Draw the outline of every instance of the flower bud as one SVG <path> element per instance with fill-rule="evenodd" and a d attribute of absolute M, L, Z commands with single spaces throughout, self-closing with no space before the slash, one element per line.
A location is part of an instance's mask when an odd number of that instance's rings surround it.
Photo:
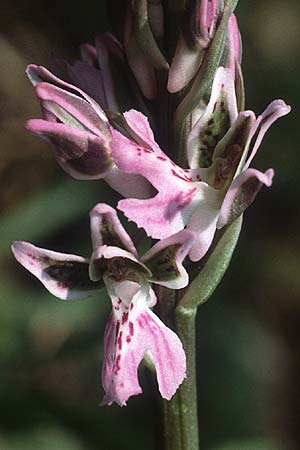
<path fill-rule="evenodd" d="M 40 101 L 44 119 L 33 119 L 28 121 L 26 125 L 27 129 L 51 142 L 55 158 L 65 171 L 75 178 L 80 179 L 97 179 L 105 177 L 112 168 L 113 164 L 110 152 L 111 133 L 108 121 L 101 107 L 85 93 L 78 88 L 63 81 L 56 77 L 44 68 L 31 65 L 26 72 L 35 86 L 36 95 Z"/>

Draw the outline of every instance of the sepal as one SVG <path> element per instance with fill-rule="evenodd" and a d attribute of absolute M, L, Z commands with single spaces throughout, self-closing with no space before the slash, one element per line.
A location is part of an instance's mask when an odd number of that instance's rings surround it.
<path fill-rule="evenodd" d="M 30 272 L 37 277 L 50 293 L 62 300 L 75 300 L 85 298 L 93 295 L 103 288 L 103 281 L 95 283 L 90 280 L 89 275 L 89 260 L 75 255 L 70 255 L 56 252 L 40 248 L 26 242 L 20 241 L 15 241 L 12 246 L 12 251 L 18 262 Z"/>

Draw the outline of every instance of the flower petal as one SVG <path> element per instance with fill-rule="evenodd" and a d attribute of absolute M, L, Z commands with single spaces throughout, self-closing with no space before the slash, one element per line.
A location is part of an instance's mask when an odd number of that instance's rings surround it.
<path fill-rule="evenodd" d="M 199 173 L 202 179 L 206 181 L 210 185 L 216 189 L 221 189 L 226 190 L 231 183 L 233 178 L 242 170 L 248 152 L 251 139 L 256 128 L 256 121 L 254 113 L 251 111 L 244 111 L 238 114 L 237 119 L 221 141 L 217 145 L 214 152 L 212 165 L 206 169 L 199 169 Z"/>
<path fill-rule="evenodd" d="M 90 213 L 91 235 L 94 251 L 103 245 L 118 247 L 131 253 L 137 258 L 137 252 L 131 238 L 125 230 L 118 217 L 115 209 L 104 203 L 99 203 L 92 209 Z"/>
<path fill-rule="evenodd" d="M 161 151 L 155 140 L 154 136 L 147 117 L 143 114 L 136 110 L 132 109 L 125 112 L 124 116 L 130 128 L 142 139 L 140 140 L 144 142 L 153 150 Z"/>
<path fill-rule="evenodd" d="M 142 200 L 132 199 L 122 200 L 118 203 L 118 207 L 129 219 L 134 221 L 139 227 L 143 227 L 150 236 L 160 239 L 167 237 L 183 229 L 194 209 L 199 197 L 203 197 L 207 185 L 203 183 L 193 183 L 188 170 L 184 170 L 177 166 L 157 147 L 152 150 L 142 147 L 131 141 L 117 131 L 113 131 L 114 138 L 111 146 L 113 158 L 116 164 L 122 171 L 141 175 L 147 179 L 159 193 L 151 199 Z"/>
<path fill-rule="evenodd" d="M 192 129 L 189 136 L 187 146 L 189 166 L 193 169 L 201 167 L 208 167 L 211 165 L 215 148 L 218 143 L 224 136 L 232 124 L 236 119 L 238 114 L 235 94 L 234 79 L 231 70 L 223 67 L 219 67 L 214 78 L 210 100 L 203 114 L 195 124 Z"/>
<path fill-rule="evenodd" d="M 247 169 L 240 174 L 232 183 L 224 199 L 220 213 L 217 228 L 221 228 L 225 225 L 228 225 L 234 221 L 238 216 L 242 214 L 247 207 L 251 205 L 262 186 L 264 185 L 268 187 L 271 186 L 274 173 L 273 169 L 269 169 L 264 173 L 254 169 Z"/>
<path fill-rule="evenodd" d="M 149 281 L 162 285 L 171 289 L 180 289 L 187 286 L 189 278 L 188 274 L 182 264 L 193 244 L 195 236 L 194 233 L 188 230 L 184 230 L 176 234 L 155 244 L 149 251 L 144 254 L 141 260 L 151 271 L 152 275 Z"/>
<path fill-rule="evenodd" d="M 154 192 L 152 185 L 143 177 L 139 175 L 126 173 L 121 171 L 115 165 L 110 172 L 105 176 L 105 182 L 113 189 L 126 198 L 131 197 L 135 198 L 144 199 L 148 198 L 152 196 Z"/>
<path fill-rule="evenodd" d="M 282 100 L 274 100 L 266 109 L 257 119 L 256 125 L 256 129 L 255 131 L 257 136 L 255 140 L 253 148 L 243 169 L 247 169 L 250 165 L 262 141 L 265 134 L 273 123 L 278 119 L 286 115 L 291 111 L 291 107 Z"/>
<path fill-rule="evenodd" d="M 78 87 L 85 92 L 99 104 L 103 108 L 107 107 L 106 106 L 105 94 L 103 84 L 102 75 L 99 69 L 83 61 L 77 61 L 72 64 L 66 63 L 67 68 L 67 72 L 69 76 L 71 83 Z"/>
<path fill-rule="evenodd" d="M 190 259 L 194 262 L 200 260 L 207 252 L 212 242 L 216 230 L 216 226 L 222 202 L 222 193 L 221 193 L 210 188 L 191 217 L 188 224 L 188 229 L 194 232 L 195 238 L 193 245 L 189 252 Z"/>
<path fill-rule="evenodd" d="M 88 297 L 94 294 L 104 287 L 102 282 L 95 283 L 90 280 L 88 272 L 89 264 L 88 260 L 79 256 L 60 253 L 55 252 L 37 247 L 29 243 L 21 241 L 15 241 L 12 246 L 12 250 L 15 257 L 19 263 L 39 279 L 46 288 L 55 296 L 63 300 L 75 300 Z"/>
<path fill-rule="evenodd" d="M 155 98 L 157 94 L 157 82 L 154 69 L 152 65 L 148 62 L 147 58 L 139 46 L 133 32 L 132 25 L 132 18 L 128 15 L 125 26 L 124 42 L 124 46 L 128 62 L 129 65 L 143 94 L 147 99 L 151 100 Z"/>
<path fill-rule="evenodd" d="M 191 81 L 198 71 L 204 56 L 202 48 L 198 46 L 194 48 L 187 44 L 183 34 L 180 34 L 176 48 L 175 54 L 173 58 L 169 72 L 168 79 L 168 83 L 167 88 L 170 93 L 175 93 L 179 91 L 185 87 Z"/>
<path fill-rule="evenodd" d="M 138 378 L 138 367 L 146 352 L 150 352 L 155 364 L 159 388 L 162 397 L 170 400 L 185 377 L 186 363 L 183 347 L 177 335 L 163 324 L 157 316 L 148 308 L 149 296 L 149 285 L 142 285 L 132 298 L 127 315 L 123 311 L 121 321 L 118 314 L 111 316 L 106 330 L 105 343 L 105 352 L 103 368 L 103 382 L 105 393 L 103 404 L 111 404 L 115 402 L 122 406 L 126 404 L 128 398 L 142 392 Z M 124 305 L 120 289 L 116 296 L 116 283 L 107 285 L 113 305 Z M 127 297 L 128 287 L 125 283 L 123 288 Z"/>
<path fill-rule="evenodd" d="M 231 14 L 228 23 L 228 59 L 227 66 L 232 70 L 233 77 L 235 77 L 236 63 L 241 64 L 242 49 L 241 38 L 236 17 L 235 14 Z"/>
<path fill-rule="evenodd" d="M 107 142 L 100 137 L 94 135 L 89 132 L 60 123 L 52 122 L 40 119 L 33 119 L 26 122 L 26 129 L 36 134 L 49 141 L 53 144 L 53 153 L 58 162 L 65 171 L 72 176 L 77 179 L 83 180 L 104 178 L 112 169 L 113 163 Z"/>
<path fill-rule="evenodd" d="M 81 97 L 87 101 L 95 111 L 104 124 L 106 123 L 108 128 L 108 121 L 106 116 L 102 108 L 87 94 L 79 88 L 73 85 L 62 80 L 54 75 L 48 70 L 42 66 L 32 64 L 27 67 L 26 73 L 29 79 L 34 87 L 43 82 L 49 83 L 53 85 L 71 93 L 76 93 L 76 95 Z"/>
<path fill-rule="evenodd" d="M 102 116 L 100 117 L 91 104 L 77 95 L 55 86 L 49 83 L 39 83 L 35 88 L 37 96 L 46 110 L 53 114 L 62 122 L 78 128 L 88 130 L 96 135 L 104 138 L 109 142 L 111 139 L 111 135 L 107 121 L 107 119 L 103 120 Z"/>

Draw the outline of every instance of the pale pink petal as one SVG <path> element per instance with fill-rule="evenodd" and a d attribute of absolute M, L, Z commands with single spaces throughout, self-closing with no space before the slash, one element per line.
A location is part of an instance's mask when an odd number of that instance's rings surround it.
<path fill-rule="evenodd" d="M 42 82 L 46 82 L 51 84 L 71 93 L 75 93 L 87 101 L 95 111 L 101 120 L 108 125 L 108 121 L 106 116 L 102 108 L 88 95 L 84 91 L 77 87 L 60 79 L 54 75 L 48 70 L 42 66 L 30 64 L 27 68 L 26 73 L 33 86 L 36 86 Z"/>
<path fill-rule="evenodd" d="M 269 169 L 264 173 L 254 169 L 246 169 L 237 177 L 236 177 L 228 190 L 223 202 L 217 226 L 219 228 L 229 224 L 235 220 L 238 216 L 242 214 L 247 207 L 251 205 L 262 186 L 264 185 L 268 187 L 271 186 L 274 173 L 273 169 Z"/>
<path fill-rule="evenodd" d="M 120 221 L 114 208 L 104 203 L 99 203 L 91 210 L 90 215 L 91 235 L 93 247 L 93 251 L 104 245 L 118 247 L 132 253 L 132 255 L 137 256 L 137 253 L 134 245 L 130 237 L 124 228 Z"/>
<path fill-rule="evenodd" d="M 148 144 L 149 148 L 153 150 L 161 151 L 155 140 L 154 136 L 147 117 L 143 114 L 136 110 L 132 109 L 124 113 L 124 116 L 127 122 L 130 127 L 141 139 L 143 141 Z"/>
<path fill-rule="evenodd" d="M 75 300 L 85 298 L 98 292 L 103 286 L 102 282 L 95 283 L 90 280 L 88 271 L 89 267 L 89 261 L 79 256 L 60 253 L 55 252 L 37 247 L 29 243 L 21 241 L 14 241 L 12 248 L 13 254 L 19 263 L 40 280 L 47 290 L 57 297 L 63 300 Z"/>
<path fill-rule="evenodd" d="M 159 389 L 163 398 L 170 400 L 185 377 L 186 363 L 184 351 L 181 343 L 176 334 L 165 326 L 160 320 L 148 307 L 150 294 L 148 285 L 142 286 L 135 292 L 131 299 L 128 299 L 128 284 L 120 285 L 117 293 L 116 288 L 116 282 L 112 285 L 106 281 L 109 293 L 112 300 L 114 317 L 110 319 L 106 332 L 105 343 L 105 359 L 103 367 L 103 381 L 105 392 L 103 403 L 109 405 L 115 402 L 123 406 L 132 395 L 136 395 L 142 392 L 138 378 L 138 368 L 146 352 L 150 352 L 155 365 Z M 124 296 L 121 295 L 124 289 Z"/>
<path fill-rule="evenodd" d="M 236 63 L 241 64 L 241 55 L 242 53 L 241 38 L 236 17 L 235 14 L 231 14 L 228 23 L 228 58 L 227 65 L 231 70 L 234 78 L 235 77 Z"/>
<path fill-rule="evenodd" d="M 175 165 L 163 152 L 158 149 L 152 150 L 142 147 L 129 140 L 117 131 L 113 133 L 113 139 L 111 147 L 113 159 L 118 167 L 125 172 L 138 174 L 145 177 L 153 186 L 159 192 L 156 196 L 150 199 L 143 200 L 133 199 L 122 200 L 118 203 L 118 207 L 129 219 L 134 221 L 139 227 L 143 227 L 150 236 L 158 239 L 167 237 L 183 229 L 193 211 L 198 201 L 198 197 L 202 197 L 207 186 L 203 183 L 193 183 L 188 170 L 184 170 Z"/>
<path fill-rule="evenodd" d="M 219 67 L 214 78 L 210 100 L 203 114 L 195 124 L 189 134 L 187 146 L 189 166 L 193 169 L 200 167 L 207 167 L 212 163 L 213 155 L 216 146 L 226 133 L 236 119 L 238 115 L 235 92 L 234 79 L 230 70 L 223 67 Z"/>
<path fill-rule="evenodd" d="M 115 165 L 111 170 L 105 177 L 105 182 L 113 189 L 126 198 L 135 198 L 144 199 L 149 198 L 154 195 L 154 190 L 151 184 L 143 177 L 139 175 L 126 173 L 121 171 Z"/>
<path fill-rule="evenodd" d="M 200 203 L 188 223 L 188 229 L 195 233 L 195 239 L 192 247 L 189 252 L 189 256 L 192 261 L 198 261 L 204 256 L 210 247 L 216 230 L 216 225 L 218 220 L 223 194 L 211 189 Z"/>
<path fill-rule="evenodd" d="M 42 101 L 43 107 L 48 111 L 53 114 L 62 122 L 79 128 L 88 130 L 98 136 L 103 136 L 109 143 L 111 136 L 107 120 L 108 119 L 103 120 L 102 116 L 100 117 L 95 109 L 87 101 L 72 93 L 48 83 L 38 83 L 35 89 L 37 97 Z"/>
<path fill-rule="evenodd" d="M 195 238 L 195 234 L 188 230 L 184 230 L 176 234 L 155 244 L 149 251 L 144 254 L 141 260 L 151 271 L 152 275 L 149 281 L 162 285 L 171 289 L 181 289 L 187 286 L 189 279 L 188 273 L 184 267 L 183 262 L 192 246 Z"/>
<path fill-rule="evenodd" d="M 26 129 L 31 132 L 36 134 L 50 142 L 52 145 L 54 155 L 61 167 L 70 175 L 77 179 L 84 180 L 104 178 L 112 169 L 113 163 L 107 143 L 102 137 L 96 136 L 84 130 L 60 123 L 47 121 L 40 119 L 33 119 L 26 122 Z"/>
<path fill-rule="evenodd" d="M 291 107 L 282 100 L 274 100 L 266 109 L 257 119 L 257 126 L 256 130 L 257 136 L 252 150 L 244 167 L 246 170 L 250 165 L 262 141 L 265 134 L 273 123 L 279 118 L 285 116 L 291 111 Z"/>
<path fill-rule="evenodd" d="M 128 199 L 119 201 L 118 205 L 118 209 L 124 212 L 126 217 L 136 223 L 138 227 L 144 228 L 148 235 L 156 239 L 164 239 L 176 233 L 184 228 L 193 212 L 197 206 L 200 198 L 205 194 L 199 191 L 197 193 L 197 188 L 192 186 L 191 189 L 185 192 L 182 191 L 177 194 L 170 192 L 163 192 L 150 199 L 143 200 L 135 199 Z"/>
<path fill-rule="evenodd" d="M 199 17 L 201 37 L 202 46 L 206 47 L 209 43 L 212 36 L 217 15 L 218 0 L 201 0 L 199 12 Z"/>
<path fill-rule="evenodd" d="M 187 44 L 183 35 L 181 34 L 179 37 L 174 57 L 173 58 L 169 72 L 168 79 L 168 83 L 167 88 L 170 93 L 175 93 L 181 90 L 188 85 L 188 84 L 194 77 L 199 69 L 200 66 L 203 59 L 204 53 L 202 49 L 198 47 L 192 48 Z"/>

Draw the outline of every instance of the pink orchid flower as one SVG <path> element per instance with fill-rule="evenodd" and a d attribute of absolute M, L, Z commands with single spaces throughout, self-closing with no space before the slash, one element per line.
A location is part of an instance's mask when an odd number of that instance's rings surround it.
<path fill-rule="evenodd" d="M 238 114 L 232 70 L 221 67 L 217 70 L 214 80 L 210 100 L 201 116 L 192 128 L 188 141 L 188 153 L 189 169 L 183 169 L 177 166 L 156 144 L 147 120 L 142 114 L 132 111 L 126 113 L 126 119 L 132 128 L 139 132 L 151 148 L 145 148 L 130 141 L 115 130 L 111 148 L 114 161 L 121 171 L 144 176 L 158 192 L 151 199 L 123 199 L 118 204 L 118 208 L 123 211 L 127 218 L 146 230 L 147 234 L 156 239 L 167 238 L 186 227 L 196 233 L 195 242 L 189 253 L 191 260 L 196 261 L 203 257 L 211 245 L 216 229 L 232 222 L 252 203 L 261 187 L 271 185 L 274 172 L 270 168 L 264 173 L 249 167 L 267 130 L 276 119 L 289 113 L 290 109 L 282 100 L 274 100 L 257 119 L 252 111 L 243 111 Z"/>
<path fill-rule="evenodd" d="M 27 75 L 35 88 L 35 92 L 41 104 L 43 119 L 30 119 L 26 123 L 26 129 L 50 142 L 54 156 L 59 164 L 68 174 L 77 179 L 86 180 L 104 179 L 111 187 L 125 197 L 132 196 L 139 198 L 148 198 L 151 192 L 151 187 L 145 179 L 137 175 L 130 175 L 120 171 L 115 165 L 111 154 L 112 128 L 102 107 L 84 91 L 78 87 L 62 80 L 42 66 L 29 65 L 27 69 Z"/>
<path fill-rule="evenodd" d="M 182 264 L 193 243 L 194 235 L 191 231 L 185 230 L 167 239 L 157 243 L 139 259 L 133 242 L 121 224 L 114 209 L 105 204 L 98 204 L 91 212 L 91 232 L 93 247 L 93 253 L 90 260 L 78 256 L 59 253 L 37 247 L 29 243 L 17 241 L 12 246 L 13 253 L 18 262 L 38 278 L 51 293 L 62 300 L 76 300 L 90 296 L 98 292 L 105 285 L 112 303 L 112 310 L 105 332 L 102 380 L 105 393 L 103 404 L 111 404 L 115 402 L 122 406 L 126 404 L 129 397 L 141 393 L 137 372 L 140 363 L 146 354 L 150 355 L 155 365 L 159 389 L 163 398 L 170 399 L 185 378 L 186 366 L 185 354 L 178 336 L 163 323 L 150 309 L 156 302 L 156 296 L 149 283 L 155 283 L 173 289 L 183 289 L 188 283 L 188 275 Z"/>

